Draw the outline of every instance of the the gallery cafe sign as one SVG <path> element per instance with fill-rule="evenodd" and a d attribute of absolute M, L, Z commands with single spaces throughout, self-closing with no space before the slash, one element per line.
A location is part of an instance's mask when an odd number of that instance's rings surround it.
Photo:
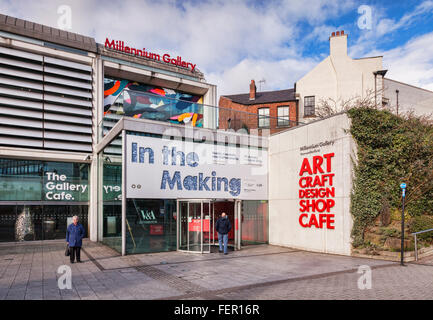
<path fill-rule="evenodd" d="M 166 63 L 174 65 L 180 67 L 184 68 L 189 69 L 193 72 L 197 65 L 190 62 L 183 61 L 181 56 L 177 56 L 176 58 L 172 57 L 168 54 L 161 55 L 154 53 L 146 51 L 146 48 L 139 49 L 131 47 L 125 45 L 124 41 L 118 40 L 110 40 L 106 37 L 105 44 L 105 48 L 122 52 L 129 54 L 132 54 L 138 56 L 143 57 L 157 61 Z"/>

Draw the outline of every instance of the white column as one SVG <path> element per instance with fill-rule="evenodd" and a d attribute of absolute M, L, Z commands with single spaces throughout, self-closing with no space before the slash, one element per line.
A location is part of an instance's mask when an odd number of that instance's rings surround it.
<path fill-rule="evenodd" d="M 92 102 L 93 110 L 92 140 L 93 150 L 89 175 L 89 216 L 89 237 L 91 241 L 98 241 L 98 235 L 99 221 L 103 221 L 98 219 L 99 212 L 98 207 L 98 190 L 99 186 L 98 182 L 99 172 L 98 158 L 95 149 L 96 145 L 99 140 L 99 130 L 98 125 L 101 120 L 101 115 L 100 111 L 103 104 L 103 80 L 102 61 L 99 56 L 93 60 L 92 70 L 93 76 L 93 98 Z"/>
<path fill-rule="evenodd" d="M 126 131 L 122 129 L 122 189 L 122 224 L 122 235 L 121 233 L 122 241 L 122 256 L 126 255 L 126 154 L 127 150 L 126 141 Z"/>

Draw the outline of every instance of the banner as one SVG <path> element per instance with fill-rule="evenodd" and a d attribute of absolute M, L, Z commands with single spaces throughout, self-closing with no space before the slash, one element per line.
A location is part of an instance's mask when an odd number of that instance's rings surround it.
<path fill-rule="evenodd" d="M 163 199 L 190 198 L 259 200 L 267 199 L 268 156 L 267 151 L 258 149 L 201 143 L 156 138 L 132 135 L 126 135 L 126 198 L 135 198 Z"/>

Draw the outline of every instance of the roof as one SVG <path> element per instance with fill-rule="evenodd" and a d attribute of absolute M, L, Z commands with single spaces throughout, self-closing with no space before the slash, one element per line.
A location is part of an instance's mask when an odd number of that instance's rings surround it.
<path fill-rule="evenodd" d="M 270 103 L 274 103 L 292 101 L 296 100 L 295 94 L 295 90 L 293 88 L 291 89 L 280 90 L 274 91 L 256 92 L 256 96 L 255 100 L 249 100 L 249 93 L 245 94 L 229 95 L 222 95 L 231 100 L 236 103 L 244 105 L 250 105 Z"/>
<path fill-rule="evenodd" d="M 379 58 L 383 58 L 383 55 L 378 56 L 365 57 L 357 58 L 353 58 L 353 60 L 357 60 L 370 59 Z"/>
<path fill-rule="evenodd" d="M 433 91 L 432 91 L 428 89 L 423 88 L 406 83 L 392 79 L 384 77 L 384 80 L 390 81 L 403 85 L 418 89 L 425 91 L 429 93 L 433 93 Z"/>
<path fill-rule="evenodd" d="M 99 53 L 99 54 L 128 61 L 135 63 L 186 75 L 200 80 L 204 80 L 204 74 L 197 68 L 192 72 L 188 71 L 183 68 L 162 62 L 154 61 L 143 57 L 139 57 L 123 52 L 106 49 L 103 44 L 97 44 L 94 38 L 54 28 L 44 25 L 13 17 L 0 14 L 0 31 L 2 31 L 17 35 L 31 38 L 39 40 L 43 42 L 81 50 L 87 52 Z"/>
<path fill-rule="evenodd" d="M 62 30 L 20 19 L 13 17 L 0 14 L 0 30 L 23 36 L 31 37 L 40 40 L 58 44 L 82 50 L 93 52 L 97 51 L 96 43 L 94 38 Z"/>

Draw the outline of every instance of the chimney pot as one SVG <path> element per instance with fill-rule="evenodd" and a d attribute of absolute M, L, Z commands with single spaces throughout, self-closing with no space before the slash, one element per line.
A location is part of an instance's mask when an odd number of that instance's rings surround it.
<path fill-rule="evenodd" d="M 250 93 L 249 100 L 255 100 L 256 94 L 256 88 L 255 81 L 253 80 L 251 80 L 250 89 Z"/>
<path fill-rule="evenodd" d="M 330 44 L 330 56 L 336 57 L 341 55 L 343 56 L 347 56 L 347 35 L 344 34 L 344 31 L 335 31 L 336 35 L 335 37 L 331 37 L 329 38 Z"/>
<path fill-rule="evenodd" d="M 335 35 L 335 32 L 332 32 L 332 37 L 336 36 Z"/>

